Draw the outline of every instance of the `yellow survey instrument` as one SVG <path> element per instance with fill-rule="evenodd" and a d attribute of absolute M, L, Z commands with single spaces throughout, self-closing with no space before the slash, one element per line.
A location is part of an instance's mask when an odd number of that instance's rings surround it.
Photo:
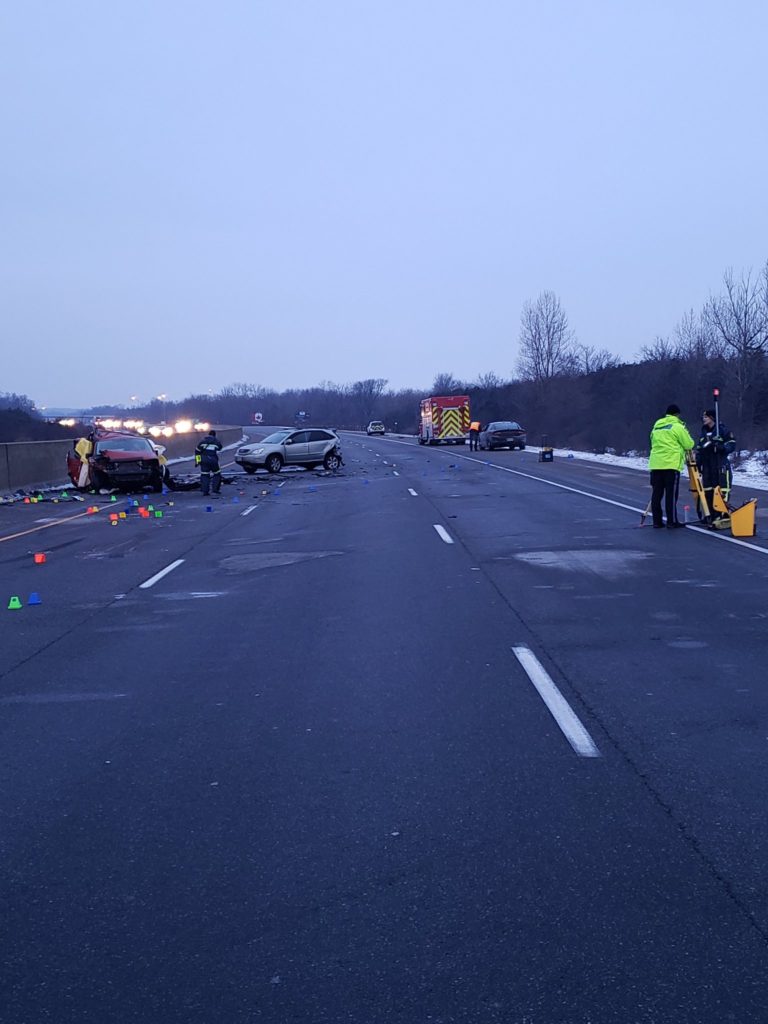
<path fill-rule="evenodd" d="M 689 451 L 685 454 L 689 477 L 689 490 L 696 495 L 700 514 L 706 525 L 713 529 L 730 529 L 733 537 L 752 537 L 757 531 L 755 522 L 757 499 L 750 499 L 737 508 L 729 504 L 719 486 L 712 488 L 704 488 L 700 471 L 693 452 Z M 712 493 L 708 498 L 708 491 Z"/>

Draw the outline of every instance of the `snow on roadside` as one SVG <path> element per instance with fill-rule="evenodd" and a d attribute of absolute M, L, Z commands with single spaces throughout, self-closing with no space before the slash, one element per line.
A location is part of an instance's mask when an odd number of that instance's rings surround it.
<path fill-rule="evenodd" d="M 734 482 L 736 486 L 749 486 L 758 490 L 768 490 L 768 451 L 742 452 L 740 465 L 734 469 Z M 572 449 L 554 448 L 554 456 L 559 459 L 574 459 L 625 468 L 648 473 L 648 456 L 621 456 L 607 453 L 601 454 L 577 451 Z M 411 440 L 416 435 L 390 433 L 388 436 Z M 541 449 L 537 446 L 528 445 L 526 450 L 538 453 Z M 685 469 L 683 474 L 687 476 Z"/>
<path fill-rule="evenodd" d="M 753 452 L 743 458 L 739 467 L 734 470 L 734 485 L 747 486 L 761 490 L 768 490 L 768 476 L 764 463 L 768 463 L 768 452 Z M 570 458 L 647 472 L 648 470 L 648 457 L 626 456 L 581 452 L 570 449 L 561 449 L 555 448 L 554 452 L 555 458 L 566 459 Z M 529 451 L 539 451 L 537 447 L 529 445 Z"/>

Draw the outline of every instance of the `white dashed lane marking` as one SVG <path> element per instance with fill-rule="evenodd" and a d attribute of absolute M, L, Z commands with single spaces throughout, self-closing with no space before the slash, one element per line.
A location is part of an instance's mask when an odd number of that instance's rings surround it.
<path fill-rule="evenodd" d="M 527 646 L 514 646 L 512 650 L 523 669 L 534 686 L 571 746 L 579 756 L 594 758 L 600 756 L 600 752 L 584 726 L 556 685 L 534 654 Z"/>
<path fill-rule="evenodd" d="M 184 559 L 177 559 L 152 577 L 140 584 L 140 589 L 146 589 L 151 587 L 156 583 L 182 564 L 184 563 Z"/>

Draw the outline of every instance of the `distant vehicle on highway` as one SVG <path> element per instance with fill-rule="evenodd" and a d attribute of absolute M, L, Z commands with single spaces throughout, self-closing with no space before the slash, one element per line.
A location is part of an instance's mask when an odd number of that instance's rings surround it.
<path fill-rule="evenodd" d="M 386 433 L 384 422 L 378 420 L 374 420 L 368 423 L 366 430 L 367 436 L 376 435 L 382 435 Z"/>
<path fill-rule="evenodd" d="M 519 423 L 512 421 L 493 421 L 482 427 L 479 436 L 479 448 L 491 451 L 498 448 L 508 447 L 511 451 L 516 448 L 525 449 L 527 441 L 527 436 L 526 432 Z"/>
<path fill-rule="evenodd" d="M 163 469 L 157 449 L 149 439 L 143 436 L 120 432 L 95 430 L 88 438 L 81 438 L 73 450 L 67 454 L 67 472 L 74 485 L 81 490 L 135 490 L 142 489 L 161 492 L 163 484 Z"/>
<path fill-rule="evenodd" d="M 330 430 L 321 428 L 301 429 L 284 428 L 269 435 L 261 441 L 241 447 L 237 450 L 234 461 L 243 468 L 246 473 L 253 474 L 259 468 L 264 468 L 271 473 L 277 473 L 285 466 L 300 466 L 310 470 L 322 464 L 325 469 L 333 471 L 343 464 L 337 435 Z"/>

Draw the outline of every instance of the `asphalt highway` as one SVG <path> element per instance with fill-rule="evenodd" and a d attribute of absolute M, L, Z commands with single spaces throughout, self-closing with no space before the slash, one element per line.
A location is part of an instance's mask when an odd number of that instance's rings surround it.
<path fill-rule="evenodd" d="M 0 746 L 1 960 L 1 1024 L 371 1024 L 738 1024 L 768 1020 L 768 878 L 766 642 L 768 551 L 761 536 L 742 546 L 693 528 L 671 531 L 637 527 L 649 495 L 645 475 L 572 460 L 540 465 L 532 453 L 480 453 L 343 434 L 345 468 L 335 476 L 305 472 L 236 477 L 217 500 L 192 492 L 150 497 L 161 517 L 108 519 L 128 505 L 99 497 L 95 514 L 70 504 L 0 507 Z"/>

